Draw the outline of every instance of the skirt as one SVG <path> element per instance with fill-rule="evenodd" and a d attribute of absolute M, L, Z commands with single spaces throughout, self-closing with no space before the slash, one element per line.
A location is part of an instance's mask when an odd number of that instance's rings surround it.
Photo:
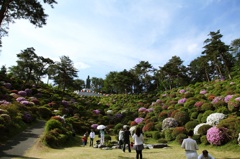
<path fill-rule="evenodd" d="M 140 151 L 138 150 L 143 150 L 144 148 L 143 144 L 139 145 L 135 145 L 134 144 L 133 149 Z"/>

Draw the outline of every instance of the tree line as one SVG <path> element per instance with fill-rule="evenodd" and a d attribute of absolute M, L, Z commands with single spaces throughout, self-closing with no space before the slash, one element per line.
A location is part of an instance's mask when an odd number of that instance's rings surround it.
<path fill-rule="evenodd" d="M 192 61 L 188 66 L 184 66 L 181 58 L 177 56 L 173 56 L 165 65 L 155 68 L 147 61 L 141 61 L 135 66 L 129 70 L 123 69 L 125 70 L 119 72 L 115 71 L 109 72 L 104 79 L 96 77 L 89 78 L 85 81 L 78 78 L 78 71 L 75 67 L 71 59 L 67 56 L 61 56 L 59 62 L 55 62 L 49 58 L 42 57 L 37 55 L 34 48 L 28 48 L 20 52 L 17 56 L 18 58 L 16 66 L 9 67 L 8 69 L 3 65 L 1 69 L 1 76 L 6 76 L 24 81 L 24 85 L 34 84 L 37 85 L 41 83 L 43 78 L 47 79 L 47 81 L 52 80 L 54 85 L 60 89 L 65 90 L 80 90 L 87 87 L 97 92 L 112 93 L 132 93 L 136 94 L 143 93 L 154 93 L 163 91 L 178 87 L 180 87 L 199 82 L 210 81 L 217 79 L 230 79 L 239 77 L 240 61 L 240 39 L 233 40 L 230 45 L 226 45 L 221 39 L 223 35 L 220 34 L 220 30 L 214 32 L 210 32 L 209 37 L 204 42 L 204 49 L 200 57 L 198 57 Z"/>

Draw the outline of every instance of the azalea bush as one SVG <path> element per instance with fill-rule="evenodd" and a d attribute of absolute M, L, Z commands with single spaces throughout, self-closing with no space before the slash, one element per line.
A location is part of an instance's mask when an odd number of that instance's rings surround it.
<path fill-rule="evenodd" d="M 220 121 L 221 120 L 225 118 L 227 116 L 222 113 L 214 113 L 212 114 L 211 114 L 207 117 L 207 121 L 206 121 L 209 125 L 216 126 Z"/>
<path fill-rule="evenodd" d="M 216 127 L 214 127 L 210 128 L 207 132 L 207 136 L 206 134 L 207 139 L 210 144 L 219 146 L 225 144 L 226 142 L 227 137 L 226 134 L 225 135 L 227 129 L 221 128 L 223 129 L 220 129 Z"/>
<path fill-rule="evenodd" d="M 163 120 L 162 125 L 162 129 L 164 130 L 169 128 L 173 128 L 178 126 L 178 122 L 173 118 L 167 118 Z"/>

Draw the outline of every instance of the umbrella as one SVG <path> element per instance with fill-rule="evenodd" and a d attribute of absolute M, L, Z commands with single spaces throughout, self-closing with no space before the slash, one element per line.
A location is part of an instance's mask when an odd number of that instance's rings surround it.
<path fill-rule="evenodd" d="M 97 129 L 102 130 L 100 129 L 105 129 L 107 127 L 103 125 L 99 125 L 98 124 Z"/>
<path fill-rule="evenodd" d="M 92 128 L 96 129 L 98 125 L 99 124 L 92 124 L 91 127 Z"/>
<path fill-rule="evenodd" d="M 133 133 L 133 132 L 136 128 L 137 126 L 136 125 L 131 127 L 130 127 L 129 131 L 130 131 L 132 135 Z"/>

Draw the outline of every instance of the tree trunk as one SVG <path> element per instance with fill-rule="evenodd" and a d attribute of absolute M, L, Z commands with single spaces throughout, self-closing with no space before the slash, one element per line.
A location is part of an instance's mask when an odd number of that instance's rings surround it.
<path fill-rule="evenodd" d="M 13 2 L 11 1 L 13 0 L 3 0 L 2 5 L 0 9 L 0 28 L 2 25 L 3 20 L 5 17 L 5 15 L 8 9 L 9 3 Z"/>

